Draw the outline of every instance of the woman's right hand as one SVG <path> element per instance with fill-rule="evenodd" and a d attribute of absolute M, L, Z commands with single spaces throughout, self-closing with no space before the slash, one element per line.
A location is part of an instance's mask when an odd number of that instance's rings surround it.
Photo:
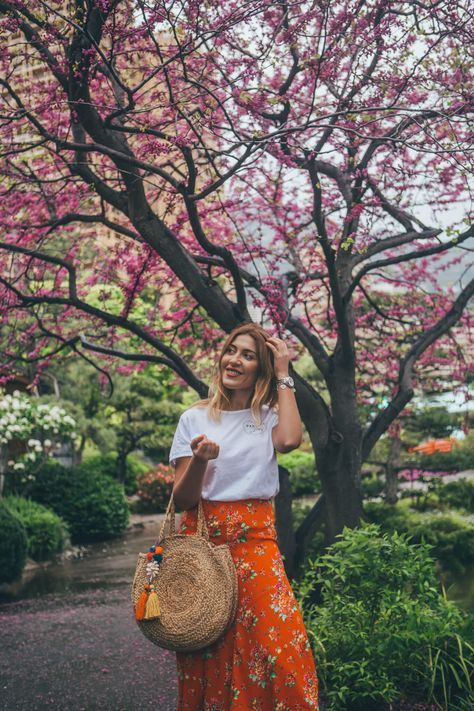
<path fill-rule="evenodd" d="M 191 449 L 192 449 L 194 458 L 203 461 L 207 461 L 217 458 L 219 453 L 219 445 L 208 439 L 206 435 L 202 434 L 194 438 L 191 442 Z"/>

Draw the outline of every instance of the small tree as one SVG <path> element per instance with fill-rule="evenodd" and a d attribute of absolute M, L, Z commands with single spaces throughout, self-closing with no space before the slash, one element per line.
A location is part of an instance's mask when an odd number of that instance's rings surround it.
<path fill-rule="evenodd" d="M 124 483 L 128 455 L 138 449 L 159 461 L 167 456 L 176 424 L 182 411 L 181 401 L 183 391 L 170 370 L 158 370 L 146 365 L 139 370 L 134 366 L 117 363 L 107 371 L 107 375 L 94 369 L 91 364 L 76 358 L 61 358 L 40 371 L 37 388 L 41 394 L 50 393 L 53 389 L 69 406 L 77 422 L 78 452 L 81 457 L 87 442 L 92 443 L 100 452 L 116 456 L 117 468 L 114 476 Z"/>
<path fill-rule="evenodd" d="M 40 463 L 48 456 L 65 440 L 74 440 L 76 436 L 74 429 L 76 424 L 74 419 L 60 406 L 43 403 L 17 391 L 12 394 L 4 394 L 0 400 L 0 496 L 2 495 L 5 475 L 9 473 L 19 473 L 23 482 L 34 479 L 34 470 L 33 465 Z"/>
<path fill-rule="evenodd" d="M 403 428 L 406 433 L 407 443 L 412 446 L 417 444 L 424 439 L 429 438 L 441 439 L 450 437 L 457 430 L 461 430 L 464 426 L 468 425 L 468 419 L 463 412 L 451 412 L 445 407 L 437 405 L 432 405 L 427 407 L 418 407 L 410 412 L 407 416 L 403 418 Z"/>

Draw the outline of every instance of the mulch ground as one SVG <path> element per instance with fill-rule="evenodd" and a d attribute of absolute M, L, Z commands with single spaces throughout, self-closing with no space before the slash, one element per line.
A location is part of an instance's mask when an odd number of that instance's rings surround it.
<path fill-rule="evenodd" d="M 72 711 L 135 711 L 150 708 L 160 711 L 173 711 L 176 707 L 177 679 L 174 654 L 154 646 L 141 635 L 132 616 L 129 598 L 129 585 L 103 589 L 79 591 L 62 594 L 52 594 L 0 605 L 0 709 L 7 711 L 33 711 L 48 708 Z"/>

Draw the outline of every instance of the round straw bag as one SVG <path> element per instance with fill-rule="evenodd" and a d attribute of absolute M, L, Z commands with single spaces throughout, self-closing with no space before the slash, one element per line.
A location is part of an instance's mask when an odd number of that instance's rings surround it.
<path fill-rule="evenodd" d="M 132 589 L 132 601 L 138 626 L 144 635 L 152 642 L 161 647 L 179 652 L 195 651 L 209 646 L 221 636 L 234 620 L 237 604 L 237 576 L 229 546 L 211 544 L 200 499 L 198 506 L 198 517 L 196 535 L 179 534 L 175 533 L 175 513 L 173 497 L 171 497 L 157 543 L 148 552 L 139 554 Z M 168 524 L 168 534 L 164 533 Z"/>

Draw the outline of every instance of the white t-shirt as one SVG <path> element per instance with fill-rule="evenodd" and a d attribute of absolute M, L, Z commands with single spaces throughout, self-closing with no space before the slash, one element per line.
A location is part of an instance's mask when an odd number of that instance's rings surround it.
<path fill-rule="evenodd" d="M 170 463 L 174 465 L 178 457 L 193 456 L 190 443 L 197 435 L 204 434 L 220 446 L 218 458 L 208 461 L 203 481 L 202 498 L 206 500 L 231 501 L 252 498 L 268 499 L 278 494 L 279 486 L 277 461 L 272 441 L 272 428 L 278 423 L 278 414 L 267 406 L 262 407 L 262 422 L 260 426 L 256 425 L 250 409 L 234 411 L 221 411 L 221 422 L 215 422 L 209 418 L 207 408 L 197 406 L 189 409 L 182 414 L 175 433 L 170 453 Z"/>

